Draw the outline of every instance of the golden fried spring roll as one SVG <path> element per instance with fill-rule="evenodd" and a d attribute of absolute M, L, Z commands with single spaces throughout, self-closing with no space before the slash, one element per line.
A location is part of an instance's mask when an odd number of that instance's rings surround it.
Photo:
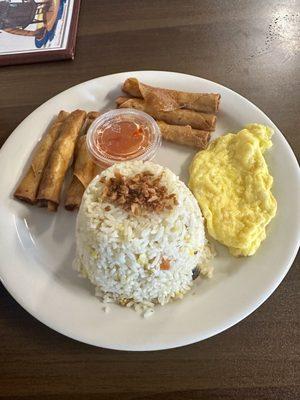
<path fill-rule="evenodd" d="M 152 116 L 158 120 L 164 121 L 170 124 L 179 125 L 184 125 L 182 126 L 190 125 L 192 128 L 197 129 L 209 131 L 213 131 L 215 129 L 216 117 L 215 115 L 196 112 L 196 111 L 184 109 L 178 109 L 171 111 L 160 111 L 148 106 L 144 99 L 134 98 L 119 97 L 116 101 L 118 107 L 123 108 L 132 108 L 140 110 L 145 112 Z"/>
<path fill-rule="evenodd" d="M 158 104 L 162 111 L 169 111 L 182 108 L 208 113 L 215 113 L 218 111 L 220 100 L 220 94 L 210 93 L 199 93 L 185 92 L 167 89 L 153 87 L 140 82 L 135 78 L 128 78 L 124 83 L 122 88 L 124 92 L 134 97 L 143 98 L 149 104 L 153 103 Z"/>
<path fill-rule="evenodd" d="M 66 198 L 65 203 L 65 208 L 71 211 L 77 208 L 79 208 L 83 194 L 86 188 L 96 174 L 96 166 L 93 162 L 89 155 L 86 143 L 86 135 L 79 137 L 76 147 L 74 168 L 72 180 L 68 189 Z"/>
<path fill-rule="evenodd" d="M 69 211 L 74 211 L 74 210 L 79 208 L 80 206 L 83 194 L 84 194 L 85 188 L 75 175 L 74 174 L 70 185 L 68 189 L 67 195 L 65 203 L 65 209 Z"/>
<path fill-rule="evenodd" d="M 47 132 L 42 138 L 39 143 L 34 153 L 29 169 L 16 190 L 13 196 L 30 204 L 34 204 L 36 201 L 36 197 L 38 189 L 42 176 L 43 171 L 46 164 L 50 155 L 53 145 L 58 136 L 63 123 L 63 122 L 70 113 L 61 110 L 57 117 L 50 126 Z"/>
<path fill-rule="evenodd" d="M 77 208 L 79 208 L 83 194 L 87 186 L 93 178 L 97 173 L 97 169 L 95 164 L 92 161 L 88 153 L 86 142 L 86 134 L 85 135 L 79 138 L 76 145 L 74 163 L 74 167 L 72 180 L 68 188 L 65 203 L 65 208 L 71 211 Z M 95 119 L 100 116 L 100 112 L 92 111 L 87 114 L 86 122 L 84 127 L 85 133 L 87 132 L 90 126 Z"/>
<path fill-rule="evenodd" d="M 85 187 L 83 184 L 75 174 L 74 174 L 70 185 L 68 189 L 67 195 L 65 203 L 65 208 L 70 211 L 72 211 L 79 208 L 81 203 L 84 192 L 88 185 L 87 183 Z M 89 177 L 90 181 L 103 170 L 98 166 L 94 164 L 93 166 L 93 170 L 89 170 L 89 166 L 85 165 L 84 171 L 85 170 L 86 181 L 88 180 L 87 178 L 89 174 Z M 89 159 L 88 163 L 89 165 L 91 161 Z"/>
<path fill-rule="evenodd" d="M 208 131 L 199 130 L 191 128 L 191 126 L 170 125 L 162 121 L 157 121 L 163 138 L 169 141 L 184 145 L 195 147 L 199 149 L 204 149 L 206 148 L 211 136 L 210 132 Z"/>
<path fill-rule="evenodd" d="M 90 111 L 92 112 L 88 112 L 86 120 L 85 131 L 86 132 L 87 132 L 89 128 L 95 119 L 99 117 L 101 114 L 100 112 L 94 111 Z"/>
<path fill-rule="evenodd" d="M 99 117 L 101 114 L 100 112 L 96 111 L 90 111 L 89 113 L 88 111 L 87 118 L 90 119 L 92 121 Z"/>
<path fill-rule="evenodd" d="M 75 145 L 86 116 L 86 112 L 81 110 L 76 110 L 69 115 L 64 122 L 59 136 L 54 144 L 52 151 L 42 177 L 38 192 L 37 199 L 43 207 L 46 203 L 49 211 L 56 211 L 59 204 L 60 196 L 65 175 L 73 156 Z"/>

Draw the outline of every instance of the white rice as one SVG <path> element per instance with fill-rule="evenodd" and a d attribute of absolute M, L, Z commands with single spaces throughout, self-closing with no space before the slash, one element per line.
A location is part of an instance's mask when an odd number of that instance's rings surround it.
<path fill-rule="evenodd" d="M 145 312 L 144 317 L 152 316 L 152 309 L 156 303 L 163 305 L 175 298 L 181 298 L 192 286 L 192 270 L 198 266 L 202 267 L 208 274 L 207 261 L 210 256 L 209 248 L 206 241 L 202 215 L 196 200 L 184 183 L 180 181 L 178 177 L 168 169 L 150 162 L 132 161 L 117 164 L 107 169 L 92 181 L 85 192 L 77 219 L 76 237 L 77 245 L 77 251 L 74 265 L 81 275 L 88 278 L 96 287 L 96 294 L 105 302 L 115 302 L 128 307 L 134 307 L 137 311 Z M 160 213 L 148 212 L 137 217 L 118 206 L 102 200 L 101 196 L 104 185 L 100 181 L 100 177 L 113 177 L 116 169 L 124 176 L 133 176 L 144 171 L 149 171 L 157 175 L 162 174 L 161 184 L 165 186 L 170 194 L 175 193 L 179 204 L 171 210 L 167 210 Z M 160 269 L 162 258 L 170 260 L 170 270 L 164 270 Z M 104 211 L 109 204 L 111 211 Z"/>

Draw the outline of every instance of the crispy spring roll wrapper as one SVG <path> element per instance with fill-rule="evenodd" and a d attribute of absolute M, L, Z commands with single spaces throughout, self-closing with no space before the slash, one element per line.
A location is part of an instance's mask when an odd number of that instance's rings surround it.
<path fill-rule="evenodd" d="M 81 110 L 76 110 L 69 115 L 64 122 L 59 136 L 54 144 L 52 151 L 42 177 L 37 198 L 42 206 L 47 205 L 49 211 L 56 211 L 59 204 L 60 196 L 65 175 L 73 156 L 76 141 L 79 135 L 86 116 L 86 112 Z"/>
<path fill-rule="evenodd" d="M 68 189 L 65 204 L 65 209 L 72 211 L 80 206 L 83 194 L 86 188 L 91 181 L 98 172 L 97 166 L 92 160 L 89 155 L 86 143 L 86 135 L 79 137 L 76 147 L 75 160 L 72 180 Z"/>
<path fill-rule="evenodd" d="M 67 195 L 65 203 L 65 207 L 67 210 L 72 211 L 79 208 L 81 203 L 84 192 L 88 184 L 84 186 L 77 176 L 73 175 L 73 177 L 70 185 L 68 189 Z M 102 171 L 101 167 L 94 164 L 93 169 L 93 171 L 90 178 L 90 182 L 97 175 Z"/>
<path fill-rule="evenodd" d="M 199 149 L 204 149 L 206 148 L 212 134 L 208 131 L 199 130 L 191 128 L 191 126 L 170 125 L 162 121 L 156 121 L 159 127 L 163 138 L 169 141 L 184 145 L 195 147 Z"/>
<path fill-rule="evenodd" d="M 71 182 L 70 186 L 69 186 L 67 195 L 65 203 L 65 209 L 69 211 L 74 211 L 74 210 L 79 208 L 80 206 L 83 194 L 84 194 L 85 188 L 75 175 L 74 175 Z"/>
<path fill-rule="evenodd" d="M 135 78 L 128 78 L 124 83 L 122 88 L 124 92 L 134 97 L 143 98 L 148 104 L 157 108 L 163 111 L 171 111 L 179 108 L 183 108 L 208 113 L 215 113 L 218 111 L 220 100 L 220 94 L 212 93 L 199 93 L 185 92 L 167 89 L 153 87 L 140 82 Z"/>
<path fill-rule="evenodd" d="M 97 117 L 101 115 L 100 112 L 96 111 L 91 111 L 87 113 L 84 123 L 81 128 L 79 136 L 85 135 L 87 132 L 92 123 Z M 76 147 L 75 145 L 75 149 L 76 151 Z"/>
<path fill-rule="evenodd" d="M 144 99 L 134 98 L 118 97 L 116 101 L 118 107 L 123 108 L 133 108 L 145 112 L 153 117 L 158 120 L 161 120 L 167 123 L 175 125 L 184 125 L 182 126 L 190 125 L 192 128 L 197 129 L 209 131 L 214 131 L 216 122 L 216 116 L 211 114 L 200 113 L 192 110 L 182 109 L 178 109 L 171 111 L 162 111 L 155 109 L 148 105 Z"/>
<path fill-rule="evenodd" d="M 63 122 L 70 113 L 61 110 L 57 117 L 50 126 L 46 133 L 42 138 L 35 151 L 32 159 L 31 164 L 26 174 L 20 183 L 14 194 L 15 198 L 22 200 L 30 204 L 34 204 L 36 201 L 36 197 L 38 189 L 42 176 L 43 171 L 50 155 L 53 145 L 58 136 L 63 123 Z"/>
<path fill-rule="evenodd" d="M 72 211 L 80 206 L 83 194 L 87 186 L 94 177 L 98 172 L 97 166 L 92 161 L 88 153 L 86 142 L 86 134 L 90 126 L 95 119 L 100 116 L 100 112 L 94 111 L 90 111 L 87 115 L 86 121 L 84 126 L 85 134 L 78 138 L 75 150 L 75 154 L 73 174 L 72 180 L 68 188 L 65 203 L 65 209 Z"/>
<path fill-rule="evenodd" d="M 101 113 L 96 111 L 92 111 L 87 114 L 87 115 L 85 127 L 85 132 L 87 132 L 89 128 L 95 119 L 99 117 L 101 114 Z"/>
<path fill-rule="evenodd" d="M 89 113 L 88 111 L 87 118 L 93 121 L 95 119 L 101 115 L 101 113 L 97 111 L 90 111 Z"/>

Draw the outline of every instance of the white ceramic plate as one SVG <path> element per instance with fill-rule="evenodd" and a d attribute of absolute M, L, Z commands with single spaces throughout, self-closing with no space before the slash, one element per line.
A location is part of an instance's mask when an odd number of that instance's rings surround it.
<path fill-rule="evenodd" d="M 80 341 L 107 348 L 127 350 L 153 350 L 171 348 L 199 341 L 223 331 L 246 317 L 266 300 L 281 282 L 294 260 L 299 244 L 300 220 L 300 176 L 296 158 L 284 137 L 265 114 L 240 95 L 218 84 L 193 76 L 170 72 L 145 71 L 116 74 L 99 78 L 78 85 L 54 97 L 41 106 L 24 120 L 11 135 L 0 152 L 0 239 L 1 247 L 0 274 L 2 282 L 14 298 L 33 316 L 56 331 Z M 74 232 L 76 214 L 67 212 L 61 206 L 57 214 L 48 214 L 46 210 L 28 206 L 12 199 L 12 193 L 24 170 L 33 149 L 54 115 L 62 108 L 69 111 L 79 108 L 93 110 L 114 108 L 114 99 L 121 94 L 121 85 L 124 80 L 132 76 L 152 85 L 188 91 L 219 92 L 222 97 L 215 136 L 225 133 L 240 130 L 246 123 L 255 122 L 271 125 L 275 131 L 273 138 L 274 145 L 265 155 L 274 179 L 274 193 L 278 203 L 278 213 L 268 228 L 268 235 L 255 256 L 247 258 L 233 258 L 223 246 L 217 245 L 218 256 L 215 261 L 215 274 L 212 280 L 198 279 L 193 290 L 182 300 L 157 308 L 155 313 L 150 319 L 144 319 L 133 311 L 116 305 L 111 305 L 111 312 L 107 314 L 103 311 L 103 305 L 93 295 L 93 288 L 88 281 L 78 277 L 71 267 L 75 249 Z M 186 181 L 188 166 L 194 153 L 191 149 L 169 144 L 164 144 L 155 161 L 168 167 Z"/>

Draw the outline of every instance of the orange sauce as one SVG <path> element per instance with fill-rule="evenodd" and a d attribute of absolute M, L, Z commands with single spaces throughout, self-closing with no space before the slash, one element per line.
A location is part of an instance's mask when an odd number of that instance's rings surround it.
<path fill-rule="evenodd" d="M 148 132 L 141 126 L 135 122 L 127 121 L 116 121 L 101 129 L 98 133 L 95 145 L 97 146 L 98 150 L 104 152 L 110 157 L 119 157 L 123 160 L 130 159 L 133 155 L 136 157 L 143 153 L 150 143 L 150 138 Z"/>

